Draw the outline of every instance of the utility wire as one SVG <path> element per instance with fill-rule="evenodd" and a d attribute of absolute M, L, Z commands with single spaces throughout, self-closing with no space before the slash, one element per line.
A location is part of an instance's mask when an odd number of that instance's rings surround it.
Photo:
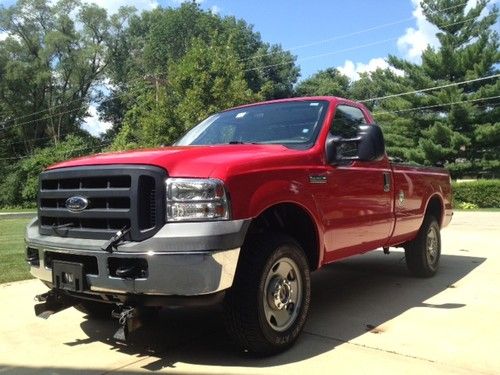
<path fill-rule="evenodd" d="M 408 18 L 387 23 L 360 30 L 354 32 L 333 37 L 306 44 L 295 46 L 288 49 L 285 51 L 295 50 L 313 46 L 358 35 L 372 31 L 407 22 L 416 18 L 412 16 Z M 75 102 L 80 102 L 85 100 L 83 97 L 53 106 L 50 108 L 24 115 L 5 121 L 2 125 L 21 119 L 43 113 L 58 108 L 67 106 Z M 352 50 L 351 48 L 330 53 L 317 55 L 304 58 L 300 61 L 326 56 L 332 54 L 344 52 Z M 268 53 L 238 60 L 238 62 L 244 62 L 250 60 L 272 55 L 277 53 L 273 51 Z M 293 63 L 296 61 L 289 61 L 291 62 L 279 63 L 267 66 L 248 69 L 245 72 Z M 434 11 L 439 12 L 462 6 L 468 2 L 459 4 Z M 128 83 L 143 82 L 144 78 L 138 78 Z M 444 27 L 468 21 L 464 20 L 444 25 Z M 99 102 L 104 103 L 113 99 L 110 99 Z M 122 95 L 118 94 L 112 98 L 120 97 Z M 375 45 L 376 44 L 369 44 L 364 47 Z M 472 20 L 477 17 L 471 17 Z M 391 40 L 399 39 L 398 38 L 390 39 Z"/>
<path fill-rule="evenodd" d="M 500 95 L 493 96 L 482 98 L 472 99 L 439 104 L 406 109 L 391 111 L 374 112 L 373 115 L 388 114 L 400 113 L 433 108 L 443 107 L 456 104 L 467 103 L 471 103 L 475 102 L 488 100 L 493 99 L 500 99 Z M 111 145 L 112 141 L 102 142 L 101 144 L 85 148 L 77 149 L 71 151 L 85 150 L 90 149 L 94 149 L 97 147 Z M 26 156 L 0 158 L 0 160 L 18 160 L 28 158 L 34 155 L 24 155 Z M 499 103 L 493 103 L 496 107 Z M 69 150 L 68 152 L 65 154 L 69 154 Z"/>
<path fill-rule="evenodd" d="M 467 100 L 458 101 L 433 105 L 424 106 L 413 108 L 404 109 L 392 111 L 373 112 L 373 115 L 400 113 L 401 113 L 419 110 L 424 109 L 436 108 L 441 107 L 457 104 L 465 103 L 469 103 L 488 100 L 493 99 L 499 99 L 500 95 L 496 95 L 498 96 L 493 96 L 484 98 L 480 98 Z"/>
<path fill-rule="evenodd" d="M 416 18 L 413 16 L 404 19 L 398 20 L 383 24 L 374 26 L 364 29 L 341 35 L 336 36 L 329 38 L 317 41 L 291 47 L 286 49 L 286 51 L 292 51 L 296 50 L 310 47 L 354 36 L 377 30 L 396 25 L 411 21 Z M 244 59 L 238 60 L 241 62 L 273 55 L 276 52 L 270 52 L 264 54 L 253 56 Z M 460 4 L 444 8 L 434 11 L 435 12 L 440 12 L 459 7 L 468 3 L 466 2 Z M 450 26 L 456 23 L 452 23 L 444 26 Z M 458 21 L 457 23 L 465 22 L 463 21 Z"/>
<path fill-rule="evenodd" d="M 500 74 L 491 75 L 479 78 L 458 82 L 456 82 L 439 86 L 435 86 L 428 88 L 417 90 L 405 92 L 404 93 L 394 94 L 378 97 L 367 99 L 362 100 L 358 100 L 358 102 L 362 103 L 379 100 L 384 100 L 390 98 L 398 97 L 412 94 L 425 92 L 434 90 L 444 88 L 462 85 L 475 82 L 496 78 L 500 77 Z"/>

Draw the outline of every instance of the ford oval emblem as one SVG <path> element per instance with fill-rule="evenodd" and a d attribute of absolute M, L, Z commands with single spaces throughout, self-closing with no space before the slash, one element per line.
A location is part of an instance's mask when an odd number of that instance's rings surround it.
<path fill-rule="evenodd" d="M 88 206 L 89 202 L 87 198 L 80 196 L 74 196 L 69 198 L 65 201 L 65 205 L 68 210 L 72 212 L 79 212 L 83 210 Z"/>

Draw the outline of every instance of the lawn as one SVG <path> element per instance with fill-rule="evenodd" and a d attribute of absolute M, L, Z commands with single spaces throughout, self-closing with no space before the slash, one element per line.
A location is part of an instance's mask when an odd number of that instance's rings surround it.
<path fill-rule="evenodd" d="M 0 283 L 3 283 L 31 278 L 31 277 L 28 271 L 28 266 L 25 260 L 25 255 L 24 234 L 26 225 L 32 219 L 26 218 L 4 219 L 0 218 Z"/>
<path fill-rule="evenodd" d="M 0 209 L 0 213 L 4 213 L 21 212 L 36 212 L 37 210 L 37 208 L 35 207 L 33 208 L 2 208 Z"/>

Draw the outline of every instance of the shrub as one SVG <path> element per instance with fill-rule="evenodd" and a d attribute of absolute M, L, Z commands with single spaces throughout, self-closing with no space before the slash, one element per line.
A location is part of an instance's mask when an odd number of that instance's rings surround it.
<path fill-rule="evenodd" d="M 459 205 L 469 205 L 466 207 L 464 206 L 464 209 L 472 209 L 470 205 L 474 205 L 480 208 L 500 208 L 500 180 L 480 180 L 469 182 L 463 182 L 461 183 L 453 182 L 453 190 L 455 205 L 458 208 L 463 208 Z"/>

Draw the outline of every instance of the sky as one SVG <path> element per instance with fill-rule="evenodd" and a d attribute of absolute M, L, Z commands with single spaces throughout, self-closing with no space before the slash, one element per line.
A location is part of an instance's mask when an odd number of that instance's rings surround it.
<path fill-rule="evenodd" d="M 254 31 L 260 32 L 263 41 L 275 44 L 279 44 L 297 57 L 296 61 L 302 71 L 300 79 L 304 79 L 323 69 L 335 67 L 355 81 L 359 77 L 359 73 L 387 67 L 386 57 L 391 53 L 419 64 L 421 52 L 429 45 L 437 46 L 436 29 L 426 21 L 422 13 L 418 0 L 386 0 L 382 1 L 366 0 L 343 1 L 337 0 L 274 0 L 270 1 L 254 0 L 197 0 L 201 7 L 223 16 L 232 16 L 243 19 L 254 27 Z M 98 0 L 97 4 L 113 14 L 121 5 L 132 5 L 141 10 L 150 10 L 156 7 L 178 7 L 183 0 Z M 98 121 L 95 108 L 91 106 L 84 128 L 94 134 L 100 133 L 111 125 Z M 0 0 L 0 4 L 8 6 L 14 2 L 13 0 Z M 468 0 L 470 7 L 477 0 Z M 0 40 L 4 37 L 0 31 Z M 497 5 L 500 0 L 493 0 Z"/>

